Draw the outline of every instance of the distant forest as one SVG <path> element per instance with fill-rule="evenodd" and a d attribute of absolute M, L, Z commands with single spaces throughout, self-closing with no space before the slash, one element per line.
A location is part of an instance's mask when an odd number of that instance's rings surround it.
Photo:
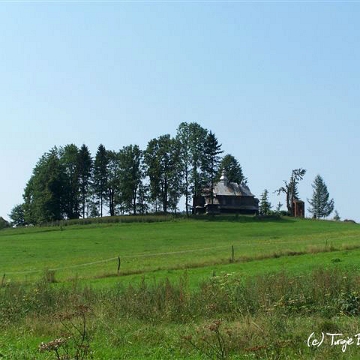
<path fill-rule="evenodd" d="M 14 207 L 10 216 L 16 225 L 39 224 L 58 220 L 120 215 L 121 214 L 144 214 L 150 212 L 177 213 L 180 198 L 183 196 L 185 200 L 185 210 L 188 215 L 191 210 L 192 197 L 200 195 L 204 188 L 212 189 L 214 183 L 224 170 L 229 180 L 240 184 L 247 182 L 240 164 L 236 158 L 230 154 L 223 156 L 222 146 L 214 134 L 196 123 L 184 123 L 179 124 L 175 138 L 167 134 L 150 140 L 143 151 L 136 145 L 128 145 L 117 151 L 109 150 L 100 144 L 94 158 L 85 144 L 79 148 L 73 144 L 53 148 L 42 155 L 33 170 L 32 175 L 25 187 L 23 195 L 24 202 Z"/>

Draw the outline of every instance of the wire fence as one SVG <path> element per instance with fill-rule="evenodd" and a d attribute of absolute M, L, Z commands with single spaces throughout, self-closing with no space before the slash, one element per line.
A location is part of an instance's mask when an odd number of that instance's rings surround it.
<path fill-rule="evenodd" d="M 218 246 L 201 248 L 184 250 L 176 251 L 165 252 L 149 253 L 142 253 L 138 254 L 128 255 L 121 256 L 121 259 L 142 258 L 162 256 L 166 256 L 173 255 L 191 253 L 202 252 L 210 250 L 213 250 L 229 248 L 229 245 L 225 245 L 221 246 Z M 86 267 L 109 262 L 115 261 L 120 259 L 120 255 L 115 257 L 113 257 L 96 261 L 79 264 L 66 266 L 62 267 L 50 268 L 46 270 L 53 271 L 61 271 L 79 268 Z M 31 269 L 33 270 L 15 271 L 2 271 L 3 274 L 10 275 L 22 275 L 40 273 L 44 271 L 44 269 Z"/>
<path fill-rule="evenodd" d="M 127 259 L 135 259 L 157 257 L 165 257 L 173 255 L 177 255 L 191 253 L 203 253 L 207 251 L 219 250 L 224 249 L 229 249 L 229 253 L 231 250 L 231 256 L 230 260 L 234 261 L 234 246 L 228 245 L 215 246 L 209 247 L 164 252 L 146 253 L 142 253 L 127 255 L 120 255 L 106 259 L 102 259 L 95 261 L 72 265 L 49 268 L 46 268 L 47 271 L 64 271 L 79 268 L 83 268 L 92 266 L 100 264 L 108 263 L 118 261 L 118 273 L 120 268 L 120 260 Z M 40 269 L 33 269 L 17 271 L 12 271 L 0 270 L 0 274 L 13 275 L 28 275 L 33 274 L 40 273 L 44 272 L 44 268 Z M 342 245 L 343 249 L 358 249 L 360 245 L 358 244 L 351 244 L 346 246 Z M 326 250 L 321 250 L 319 247 L 319 252 L 324 251 L 329 251 L 330 247 L 328 246 L 328 240 L 327 238 L 324 246 Z M 277 241 L 277 244 L 291 243 L 293 241 Z M 358 234 L 351 236 L 347 236 L 347 238 L 358 238 Z M 247 244 L 245 245 L 253 246 L 253 244 Z M 334 250 L 338 250 L 338 248 L 334 248 Z M 314 253 L 314 250 L 309 251 Z M 335 239 L 330 239 L 330 241 Z M 314 244 L 317 245 L 321 244 Z"/>

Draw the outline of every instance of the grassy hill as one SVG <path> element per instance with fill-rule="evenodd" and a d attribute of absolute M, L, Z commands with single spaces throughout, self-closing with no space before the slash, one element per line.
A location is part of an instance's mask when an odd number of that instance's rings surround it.
<path fill-rule="evenodd" d="M 124 276 L 132 274 L 146 274 L 161 270 L 189 269 L 222 264 L 229 264 L 230 260 L 243 263 L 251 260 L 273 258 L 281 256 L 323 252 L 337 250 L 355 249 L 360 246 L 360 226 L 338 222 L 304 220 L 287 218 L 283 219 L 260 219 L 249 217 L 223 217 L 218 220 L 196 219 L 182 219 L 151 223 L 124 223 L 63 226 L 39 228 L 12 229 L 0 231 L 0 274 L 5 274 L 6 278 L 16 280 L 35 280 L 47 269 L 55 269 L 57 281 L 65 281 L 75 277 L 89 279 L 117 275 L 118 255 L 121 261 L 120 274 Z M 234 247 L 234 259 L 232 252 Z"/>
<path fill-rule="evenodd" d="M 159 222 L 120 222 L 68 225 L 0 230 L 0 273 L 2 277 L 0 292 L 0 352 L 3 357 L 11 359 L 55 359 L 67 354 L 72 358 L 84 359 L 92 357 L 96 359 L 179 359 L 228 358 L 237 359 L 260 358 L 268 359 L 339 358 L 357 358 L 356 347 L 349 346 L 345 353 L 329 343 L 315 350 L 305 344 L 308 337 L 313 331 L 342 331 L 354 335 L 359 332 L 357 317 L 360 313 L 360 283 L 358 269 L 358 260 L 360 253 L 360 225 L 348 223 L 285 218 L 281 219 L 227 216 L 214 218 L 159 218 Z M 118 255 L 122 262 L 118 274 Z M 45 342 L 40 353 L 38 347 L 41 342 Z M 58 345 L 49 341 L 60 338 Z"/>

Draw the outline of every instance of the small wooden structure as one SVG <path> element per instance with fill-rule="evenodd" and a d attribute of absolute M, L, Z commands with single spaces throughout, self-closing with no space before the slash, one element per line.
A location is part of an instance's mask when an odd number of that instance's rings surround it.
<path fill-rule="evenodd" d="M 244 184 L 238 184 L 233 182 L 229 182 L 225 174 L 223 173 L 219 182 L 214 185 L 213 194 L 213 198 L 211 198 L 211 191 L 206 188 L 201 196 L 193 198 L 193 213 L 203 213 L 214 214 L 229 213 L 252 214 L 258 214 L 259 208 L 259 201 L 251 192 L 248 186 Z"/>
<path fill-rule="evenodd" d="M 295 217 L 304 218 L 305 214 L 305 205 L 304 201 L 300 200 L 293 200 L 293 214 L 291 214 Z"/>

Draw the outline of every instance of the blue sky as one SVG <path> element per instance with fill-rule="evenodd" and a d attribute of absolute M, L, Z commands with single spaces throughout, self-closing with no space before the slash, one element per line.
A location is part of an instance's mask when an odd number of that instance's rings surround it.
<path fill-rule="evenodd" d="M 94 155 L 99 144 L 104 144 L 107 149 L 117 150 L 128 144 L 137 144 L 144 149 L 150 139 L 167 133 L 174 135 L 180 122 L 196 122 L 215 133 L 225 152 L 233 155 L 240 161 L 252 191 L 258 198 L 265 188 L 271 193 L 289 179 L 292 169 L 302 167 L 308 171 L 299 188 L 303 201 L 311 197 L 314 178 L 318 174 L 322 175 L 341 218 L 360 220 L 358 182 L 360 172 L 358 164 L 360 58 L 360 3 L 306 2 L 53 2 L 0 2 L 0 161 L 2 172 L 0 179 L 0 216 L 7 218 L 13 206 L 22 202 L 22 193 L 36 163 L 42 154 L 53 147 L 73 143 L 79 146 L 85 143 Z M 285 201 L 284 197 L 271 195 L 272 205 Z"/>

